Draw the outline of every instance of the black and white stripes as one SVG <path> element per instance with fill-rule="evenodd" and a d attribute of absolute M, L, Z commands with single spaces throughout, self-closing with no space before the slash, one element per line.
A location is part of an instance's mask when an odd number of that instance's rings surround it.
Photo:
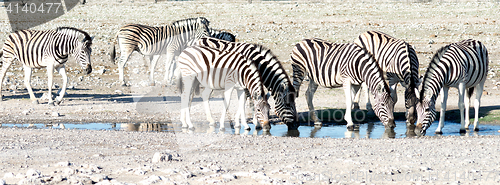
<path fill-rule="evenodd" d="M 460 132 L 465 132 L 469 125 L 469 100 L 475 88 L 476 92 L 476 98 L 474 102 L 475 111 L 474 130 L 477 130 L 478 118 L 478 110 L 480 106 L 480 99 L 482 94 L 484 83 L 486 79 L 488 68 L 488 53 L 486 47 L 479 41 L 469 39 L 445 46 L 438 50 L 432 59 L 426 72 L 422 82 L 422 88 L 420 91 L 420 100 L 417 106 L 418 116 L 418 122 L 417 127 L 422 128 L 421 132 L 425 133 L 427 128 L 432 124 L 436 117 L 435 102 L 440 91 L 442 88 L 443 100 L 441 106 L 441 113 L 438 127 L 435 133 L 442 133 L 442 129 L 444 125 L 444 117 L 446 109 L 446 104 L 449 88 L 454 87 L 458 88 L 459 98 L 459 106 L 461 118 L 461 125 Z M 465 118 L 464 115 L 464 107 L 465 109 Z"/>
<path fill-rule="evenodd" d="M 123 71 L 126 63 L 133 51 L 137 51 L 144 55 L 149 56 L 150 62 L 149 69 L 150 73 L 149 80 L 151 85 L 154 85 L 154 70 L 157 62 L 161 54 L 166 51 L 165 73 L 164 80 L 166 82 L 171 82 L 176 65 L 174 61 L 175 57 L 179 55 L 182 50 L 185 49 L 192 40 L 205 36 L 209 36 L 209 21 L 203 17 L 199 17 L 197 18 L 192 18 L 176 21 L 169 25 L 158 27 L 154 27 L 136 24 L 129 24 L 122 27 L 117 34 L 117 38 L 121 53 L 121 55 L 118 63 L 119 75 L 119 80 L 124 86 L 125 84 Z M 111 52 L 111 59 L 114 63 L 115 53 L 115 49 L 113 45 Z"/>
<path fill-rule="evenodd" d="M 224 51 L 228 51 L 240 53 L 257 66 L 262 78 L 262 82 L 264 85 L 270 92 L 275 101 L 275 109 L 278 116 L 288 127 L 290 129 L 295 129 L 299 126 L 296 120 L 297 114 L 295 106 L 295 90 L 286 72 L 281 63 L 275 55 L 269 49 L 257 44 L 242 43 L 228 42 L 223 40 L 204 37 L 199 40 L 198 44 L 218 49 Z"/>
<path fill-rule="evenodd" d="M 364 48 L 374 57 L 382 71 L 386 73 L 387 80 L 391 91 L 391 95 L 395 104 L 397 101 L 396 87 L 399 82 L 405 89 L 405 106 L 407 110 L 406 117 L 408 123 L 414 124 L 416 120 L 416 106 L 417 100 L 416 95 L 416 91 L 418 79 L 418 72 L 419 62 L 415 51 L 411 45 L 400 39 L 395 38 L 379 31 L 368 31 L 361 34 L 355 41 L 355 43 Z M 367 104 L 369 104 L 369 98 L 367 98 Z"/>
<path fill-rule="evenodd" d="M 256 66 L 242 55 L 238 53 L 234 52 L 221 51 L 217 49 L 204 46 L 191 46 L 184 50 L 179 57 L 179 66 L 183 88 L 181 96 L 181 121 L 184 127 L 186 126 L 193 127 L 189 114 L 189 102 L 192 87 L 198 87 L 194 83 L 198 82 L 206 89 L 201 93 L 203 98 L 208 121 L 209 120 L 212 125 L 214 122 L 211 116 L 208 101 L 213 90 L 225 90 L 224 95 L 224 107 L 220 121 L 220 129 L 224 128 L 225 113 L 229 104 L 231 92 L 235 88 L 237 89 L 239 102 L 239 107 L 235 117 L 236 119 L 236 126 L 240 126 L 238 116 L 246 129 L 250 129 L 246 123 L 245 112 L 244 110 L 246 97 L 244 92 L 245 88 L 249 91 L 256 107 L 255 117 L 265 130 L 271 129 L 268 119 L 269 107 L 261 81 L 261 78 Z"/>
<path fill-rule="evenodd" d="M 308 89 L 306 93 L 307 101 L 312 118 L 314 122 L 320 124 L 319 119 L 316 114 L 312 102 L 314 93 L 319 85 L 329 88 L 335 88 L 343 86 L 346 98 L 346 113 L 344 118 L 347 122 L 348 129 L 353 126 L 351 111 L 353 93 L 357 92 L 361 83 L 365 82 L 375 97 L 375 113 L 386 127 L 395 127 L 393 112 L 393 104 L 388 85 L 384 82 L 383 74 L 373 57 L 365 50 L 355 44 L 337 44 L 318 39 L 305 39 L 297 44 L 292 51 L 293 84 L 298 93 L 301 84 L 305 76 L 308 76 L 310 80 Z"/>
<path fill-rule="evenodd" d="M 1 55 L 2 57 L 2 70 L 0 73 L 0 78 L 2 82 L 8 69 L 16 59 L 22 63 L 24 67 L 25 75 L 24 81 L 32 101 L 37 102 L 31 87 L 31 78 L 32 68 L 47 68 L 48 82 L 48 90 L 50 95 L 52 88 L 53 72 L 55 68 L 62 76 L 63 86 L 60 94 L 56 99 L 56 104 L 59 104 L 64 96 L 67 84 L 67 78 L 64 64 L 67 61 L 70 54 L 74 54 L 76 60 L 85 70 L 88 75 L 92 70 L 90 58 L 91 52 L 92 39 L 89 34 L 79 29 L 68 27 L 61 27 L 54 30 L 43 31 L 27 30 L 21 30 L 10 34 L 4 43 Z M 53 103 L 52 97 L 49 97 L 49 104 Z M 2 83 L 0 83 L 0 100 L 1 98 L 1 91 Z"/>

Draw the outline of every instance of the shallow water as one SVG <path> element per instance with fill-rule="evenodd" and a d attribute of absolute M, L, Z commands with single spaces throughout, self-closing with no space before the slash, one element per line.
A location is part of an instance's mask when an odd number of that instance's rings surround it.
<path fill-rule="evenodd" d="M 380 138 L 396 138 L 413 137 L 417 135 L 412 132 L 407 132 L 405 121 L 397 121 L 394 131 L 388 130 L 380 123 L 371 123 L 361 124 L 353 131 L 348 131 L 345 125 L 324 124 L 323 126 L 305 125 L 299 127 L 298 131 L 288 131 L 287 125 L 272 125 L 270 132 L 264 132 L 261 130 L 255 130 L 253 124 L 249 124 L 252 130 L 248 131 L 243 129 L 236 130 L 228 123 L 226 123 L 224 133 L 229 134 L 268 135 L 281 136 L 329 138 L 371 138 L 375 139 Z M 178 132 L 213 133 L 219 133 L 219 126 L 210 126 L 206 123 L 194 123 L 195 129 L 191 130 L 183 129 L 180 124 L 172 123 L 127 123 L 123 124 L 115 123 L 100 123 L 78 124 L 66 123 L 68 124 L 1 124 L 1 127 L 16 127 L 33 128 L 76 129 L 101 130 L 145 131 Z M 479 131 L 475 132 L 471 131 L 464 134 L 459 133 L 460 124 L 456 123 L 446 123 L 443 129 L 443 136 L 457 135 L 499 135 L 500 125 L 479 125 Z M 437 121 L 427 131 L 427 136 L 435 136 L 434 131 L 437 127 Z"/>

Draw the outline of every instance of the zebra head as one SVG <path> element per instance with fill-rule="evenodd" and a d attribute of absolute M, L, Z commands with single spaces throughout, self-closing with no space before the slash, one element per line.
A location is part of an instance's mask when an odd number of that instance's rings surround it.
<path fill-rule="evenodd" d="M 435 119 L 437 115 L 435 108 L 435 97 L 427 98 L 423 97 L 417 104 L 417 114 L 418 112 L 417 128 L 421 129 L 421 133 L 425 135 L 426 131 L 430 126 Z"/>
<path fill-rule="evenodd" d="M 77 42 L 77 46 L 74 51 L 75 55 L 75 60 L 81 65 L 83 69 L 85 69 L 86 74 L 90 74 L 92 71 L 91 59 L 90 58 L 92 50 L 91 48 L 93 37 L 88 38 L 84 36 L 80 36 L 78 40 L 81 42 Z"/>
<path fill-rule="evenodd" d="M 416 122 L 417 118 L 417 116 L 416 105 L 418 101 L 418 97 L 417 99 L 415 88 L 410 87 L 405 89 L 405 105 L 407 110 L 406 114 L 406 118 L 407 120 L 410 124 L 414 124 Z"/>
<path fill-rule="evenodd" d="M 255 112 L 255 118 L 259 121 L 262 126 L 264 130 L 270 130 L 271 127 L 269 121 L 269 115 L 270 105 L 268 104 L 267 97 L 264 92 L 258 90 L 253 93 L 252 98 L 254 102 Z"/>
<path fill-rule="evenodd" d="M 386 128 L 393 128 L 395 127 L 394 116 L 393 114 L 394 110 L 394 104 L 395 104 L 390 94 L 390 90 L 385 82 L 380 82 L 382 83 L 377 84 L 374 94 L 374 101 L 375 105 L 373 107 L 375 113 L 379 118 Z"/>
<path fill-rule="evenodd" d="M 278 92 L 274 95 L 273 95 L 276 102 L 275 108 L 279 118 L 281 118 L 284 123 L 288 126 L 289 130 L 293 130 L 297 129 L 299 125 L 298 124 L 296 119 L 297 115 L 295 103 L 296 95 L 295 89 L 291 84 L 289 81 L 283 81 L 280 85 Z"/>

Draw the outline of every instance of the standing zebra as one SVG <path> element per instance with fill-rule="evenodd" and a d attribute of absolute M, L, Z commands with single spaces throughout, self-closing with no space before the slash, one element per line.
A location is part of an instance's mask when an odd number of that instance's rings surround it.
<path fill-rule="evenodd" d="M 409 44 L 402 40 L 393 37 L 378 31 L 368 31 L 361 34 L 355 41 L 356 44 L 366 49 L 374 57 L 382 71 L 386 73 L 387 79 L 391 92 L 391 96 L 396 104 L 397 100 L 397 93 L 396 89 L 398 82 L 405 88 L 405 106 L 407 111 L 406 114 L 407 123 L 413 125 L 417 119 L 416 110 L 417 99 L 415 90 L 418 86 L 418 72 L 419 62 L 415 50 Z M 367 88 L 366 94 L 367 110 L 371 107 Z M 355 107 L 359 108 L 358 101 L 359 103 L 360 90 L 355 99 Z"/>
<path fill-rule="evenodd" d="M 28 30 L 20 30 L 10 34 L 4 43 L 0 56 L 2 56 L 2 70 L 0 73 L 0 102 L 1 100 L 1 89 L 3 80 L 8 69 L 16 59 L 23 64 L 25 75 L 24 82 L 31 99 L 34 103 L 38 103 L 31 87 L 31 77 L 33 68 L 47 68 L 48 84 L 49 104 L 54 104 L 52 97 L 52 93 L 53 73 L 55 68 L 61 76 L 63 80 L 63 85 L 59 95 L 56 99 L 55 104 L 60 104 L 65 94 L 68 79 L 65 68 L 65 63 L 68 59 L 68 55 L 74 54 L 75 59 L 85 70 L 86 74 L 91 73 L 92 69 L 90 60 L 92 40 L 88 33 L 78 29 L 69 27 L 60 27 L 55 30 L 42 31 Z"/>
<path fill-rule="evenodd" d="M 271 93 L 276 103 L 275 104 L 276 113 L 287 126 L 292 130 L 297 129 L 299 125 L 296 120 L 297 115 L 295 105 L 295 88 L 293 87 L 291 82 L 283 67 L 277 58 L 269 49 L 257 44 L 240 43 L 228 42 L 223 40 L 204 37 L 198 40 L 198 44 L 218 49 L 224 51 L 228 51 L 240 53 L 257 66 L 262 77 L 262 81 L 264 85 Z"/>
<path fill-rule="evenodd" d="M 183 127 L 189 126 L 191 128 L 193 127 L 189 115 L 190 99 L 192 87 L 198 87 L 198 82 L 206 88 L 202 93 L 207 118 L 212 126 L 214 121 L 209 110 L 209 98 L 213 90 L 225 90 L 224 95 L 224 106 L 220 122 L 220 129 L 224 129 L 225 114 L 229 105 L 232 91 L 236 87 L 239 101 L 239 107 L 235 116 L 236 120 L 236 126 L 240 126 L 238 115 L 245 129 L 250 129 L 246 122 L 245 113 L 245 103 L 246 97 L 244 93 L 246 88 L 249 91 L 256 107 L 256 112 L 253 118 L 258 120 L 265 130 L 270 130 L 270 125 L 268 119 L 269 107 L 261 81 L 260 75 L 255 65 L 239 53 L 222 51 L 212 48 L 204 46 L 192 46 L 184 50 L 179 57 L 179 67 L 182 77 L 177 79 L 183 81 L 176 84 L 180 85 L 185 84 L 181 91 L 181 120 Z"/>
<path fill-rule="evenodd" d="M 149 79 L 150 85 L 154 85 L 154 70 L 157 62 L 163 52 L 167 53 L 165 65 L 165 71 L 164 82 L 171 83 L 176 63 L 175 62 L 175 56 L 179 55 L 181 51 L 187 47 L 189 42 L 198 38 L 209 35 L 209 29 L 208 31 L 209 22 L 206 18 L 202 17 L 192 18 L 176 21 L 169 25 L 161 27 L 154 27 L 136 24 L 129 24 L 122 27 L 116 35 L 121 54 L 118 64 L 119 74 L 119 81 L 124 85 L 126 84 L 124 80 L 124 67 L 126 63 L 133 51 L 137 51 L 144 55 L 148 56 L 150 61 L 149 69 L 150 73 Z M 116 54 L 115 47 L 114 44 L 111 51 L 111 59 L 114 64 Z"/>
<path fill-rule="evenodd" d="M 417 105 L 418 117 L 418 122 L 417 127 L 421 129 L 423 135 L 436 117 L 435 102 L 441 88 L 443 97 L 441 104 L 441 111 L 439 125 L 435 132 L 440 135 L 444 126 L 444 122 L 448 92 L 450 87 L 458 88 L 459 98 L 458 104 L 460 111 L 461 125 L 460 132 L 464 134 L 469 126 L 469 102 L 475 88 L 476 90 L 476 98 L 474 102 L 475 113 L 474 130 L 477 131 L 478 117 L 479 113 L 480 101 L 482 94 L 484 83 L 486 79 L 488 68 L 488 53 L 486 48 L 481 42 L 471 39 L 465 40 L 445 46 L 439 49 L 433 57 L 423 79 L 419 97 L 420 101 Z M 465 119 L 464 116 L 464 106 L 465 108 Z M 464 96 L 467 99 L 464 101 Z"/>
<path fill-rule="evenodd" d="M 316 124 L 321 124 L 315 112 L 312 100 L 318 85 L 329 88 L 335 88 L 343 86 L 346 98 L 346 108 L 345 119 L 347 123 L 347 128 L 350 129 L 354 126 L 351 115 L 352 99 L 354 94 L 358 91 L 361 84 L 365 82 L 374 95 L 375 101 L 375 113 L 380 119 L 385 126 L 391 128 L 395 127 L 393 112 L 394 103 L 389 93 L 389 88 L 384 80 L 383 75 L 374 58 L 364 49 L 354 44 L 338 44 L 314 38 L 316 39 L 306 39 L 296 44 L 292 52 L 293 83 L 297 93 L 303 80 L 306 75 L 310 78 L 308 90 L 306 92 L 306 96 L 311 116 Z"/>

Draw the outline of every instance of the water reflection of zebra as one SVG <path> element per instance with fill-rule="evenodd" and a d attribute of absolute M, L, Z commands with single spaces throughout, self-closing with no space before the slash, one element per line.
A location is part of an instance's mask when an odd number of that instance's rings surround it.
<path fill-rule="evenodd" d="M 368 31 L 361 34 L 355 41 L 355 43 L 364 48 L 370 53 L 371 53 L 378 63 L 379 67 L 386 73 L 387 80 L 391 91 L 391 95 L 395 104 L 397 101 L 397 94 L 396 87 L 399 82 L 402 86 L 406 88 L 405 93 L 405 106 L 407 111 L 406 114 L 407 122 L 413 125 L 416 120 L 416 105 L 417 101 L 415 88 L 417 88 L 419 62 L 415 50 L 409 44 L 402 40 L 393 37 L 378 31 Z M 366 94 L 367 110 L 371 107 L 367 88 Z M 355 107 L 359 108 L 358 104 L 361 90 L 359 91 L 355 99 Z"/>
<path fill-rule="evenodd" d="M 236 127 L 240 127 L 239 117 L 245 129 L 250 129 L 246 122 L 245 113 L 245 88 L 249 91 L 256 106 L 256 112 L 254 116 L 265 130 L 270 130 L 270 125 L 268 119 L 269 106 L 267 100 L 261 81 L 260 75 L 255 65 L 239 53 L 222 51 L 212 48 L 204 46 L 193 46 L 184 50 L 179 57 L 179 68 L 181 77 L 177 78 L 183 82 L 178 82 L 179 86 L 184 86 L 181 90 L 181 120 L 183 127 L 189 126 L 191 129 L 193 126 L 190 120 L 190 112 L 189 114 L 191 91 L 193 87 L 198 88 L 198 82 L 205 88 L 202 93 L 207 119 L 212 126 L 215 122 L 211 115 L 208 101 L 213 90 L 224 90 L 224 105 L 220 122 L 220 128 L 224 129 L 225 114 L 230 102 L 231 92 L 236 88 L 239 101 L 239 107 L 235 115 Z"/>
<path fill-rule="evenodd" d="M 199 40 L 198 44 L 215 48 L 225 51 L 237 52 L 241 54 L 256 65 L 262 77 L 262 82 L 264 85 L 270 92 L 275 101 L 275 109 L 278 116 L 290 129 L 297 129 L 299 125 L 296 120 L 297 115 L 295 105 L 295 90 L 285 70 L 277 58 L 269 49 L 257 44 L 242 43 L 228 42 L 223 40 L 204 37 Z"/>
<path fill-rule="evenodd" d="M 196 18 L 192 18 L 176 21 L 169 25 L 157 27 L 135 24 L 129 24 L 121 27 L 117 35 L 117 40 L 121 54 L 118 64 L 119 74 L 119 81 L 125 86 L 124 75 L 124 67 L 126 63 L 133 51 L 137 51 L 144 55 L 148 56 L 150 61 L 149 68 L 150 73 L 149 80 L 150 84 L 154 86 L 154 71 L 156 64 L 162 53 L 166 51 L 165 72 L 164 81 L 170 83 L 172 79 L 176 63 L 174 62 L 175 56 L 178 56 L 183 49 L 185 49 L 192 40 L 205 36 L 209 36 L 209 21 L 203 17 Z M 111 51 L 111 59 L 114 63 L 116 53 L 114 44 Z"/>
<path fill-rule="evenodd" d="M 55 30 L 40 31 L 32 30 L 21 30 L 10 34 L 4 43 L 3 48 L 0 52 L 0 56 L 2 56 L 0 78 L 2 82 L 8 69 L 12 64 L 16 60 L 20 61 L 23 65 L 25 75 L 24 82 L 31 99 L 34 103 L 38 103 L 31 86 L 31 77 L 33 68 L 47 68 L 48 84 L 49 104 L 53 104 L 52 93 L 53 75 L 54 69 L 62 75 L 63 83 L 59 96 L 56 97 L 55 104 L 59 104 L 62 100 L 65 94 L 68 79 L 65 68 L 65 64 L 70 54 L 74 54 L 75 59 L 85 70 L 88 75 L 92 70 L 90 58 L 91 52 L 92 39 L 89 34 L 79 29 L 68 27 L 60 27 Z M 1 93 L 2 83 L 0 83 L 0 102 L 2 98 Z"/>
<path fill-rule="evenodd" d="M 441 48 L 436 52 L 431 61 L 423 79 L 419 98 L 420 100 L 417 107 L 418 115 L 418 121 L 417 128 L 421 128 L 421 132 L 425 134 L 426 130 L 436 118 L 435 102 L 439 92 L 442 88 L 443 99 L 441 105 L 441 111 L 439 125 L 435 132 L 441 135 L 444 123 L 448 91 L 450 87 L 458 88 L 459 97 L 459 101 L 458 105 L 460 110 L 461 125 L 460 132 L 464 133 L 469 126 L 469 108 L 470 98 L 475 88 L 476 96 L 474 103 L 475 112 L 474 129 L 477 132 L 478 119 L 480 103 L 480 99 L 482 95 L 484 83 L 486 79 L 488 68 L 488 53 L 486 47 L 479 41 L 469 39 L 448 45 Z M 464 115 L 464 107 L 465 109 L 465 118 Z"/>
<path fill-rule="evenodd" d="M 308 76 L 310 80 L 306 96 L 311 116 L 315 124 L 321 124 L 314 110 L 314 107 L 312 102 L 314 93 L 319 85 L 329 88 L 335 88 L 343 86 L 346 98 L 346 111 L 344 119 L 346 120 L 349 130 L 354 126 L 351 115 L 352 99 L 353 95 L 359 90 L 361 83 L 365 82 L 372 92 L 376 103 L 374 107 L 375 113 L 386 127 L 395 127 L 393 112 L 393 103 L 388 86 L 384 80 L 383 75 L 374 58 L 365 50 L 355 44 L 337 44 L 318 39 L 306 39 L 296 44 L 292 52 L 293 83 L 297 93 L 305 76 Z"/>

